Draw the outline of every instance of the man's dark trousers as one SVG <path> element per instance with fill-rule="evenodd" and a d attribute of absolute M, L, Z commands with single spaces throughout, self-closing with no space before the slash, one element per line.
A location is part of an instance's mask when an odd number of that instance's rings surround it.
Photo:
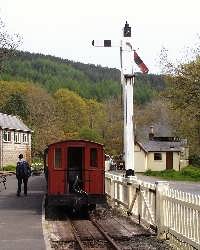
<path fill-rule="evenodd" d="M 27 195 L 27 189 L 28 177 L 18 177 L 18 186 L 17 195 L 20 195 L 21 191 L 21 190 L 22 180 L 24 184 L 24 194 Z"/>

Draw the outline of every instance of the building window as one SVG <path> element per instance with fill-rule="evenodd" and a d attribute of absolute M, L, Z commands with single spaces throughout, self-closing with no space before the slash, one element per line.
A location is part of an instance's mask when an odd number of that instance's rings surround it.
<path fill-rule="evenodd" d="M 28 143 L 28 134 L 27 133 L 23 133 L 22 136 L 22 142 L 24 143 Z"/>
<path fill-rule="evenodd" d="M 4 132 L 3 130 L 3 138 L 4 142 L 11 142 L 11 131 L 9 131 L 5 130 Z"/>
<path fill-rule="evenodd" d="M 154 158 L 155 162 L 157 160 L 162 160 L 162 153 L 154 153 Z"/>
<path fill-rule="evenodd" d="M 97 167 L 97 149 L 95 148 L 91 148 L 90 151 L 90 166 L 95 167 Z"/>
<path fill-rule="evenodd" d="M 14 132 L 14 142 L 16 143 L 20 143 L 21 142 L 20 138 L 21 134 L 20 132 Z"/>
<path fill-rule="evenodd" d="M 62 167 L 61 164 L 61 152 L 62 154 L 61 148 L 55 148 L 55 159 L 54 157 L 55 161 L 54 168 L 58 168 L 58 169 Z"/>

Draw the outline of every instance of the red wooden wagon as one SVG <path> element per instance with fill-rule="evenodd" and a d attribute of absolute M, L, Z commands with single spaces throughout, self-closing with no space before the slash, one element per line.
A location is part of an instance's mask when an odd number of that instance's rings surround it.
<path fill-rule="evenodd" d="M 45 152 L 45 172 L 48 184 L 47 189 L 46 204 L 49 206 L 56 206 L 65 205 L 69 207 L 88 205 L 88 206 L 98 204 L 105 203 L 104 174 L 104 150 L 103 145 L 95 142 L 84 140 L 68 140 L 66 141 L 62 141 L 49 145 Z"/>

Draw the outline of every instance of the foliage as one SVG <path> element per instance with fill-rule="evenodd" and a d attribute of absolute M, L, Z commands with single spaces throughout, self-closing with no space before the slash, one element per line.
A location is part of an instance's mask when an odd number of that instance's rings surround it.
<path fill-rule="evenodd" d="M 46 146 L 50 143 L 63 138 L 63 132 L 61 129 L 59 118 L 59 114 L 57 109 L 56 102 L 51 95 L 48 94 L 45 90 L 30 83 L 28 84 L 16 82 L 4 82 L 0 81 L 0 111 L 6 111 L 5 107 L 13 107 L 9 110 L 11 115 L 17 115 L 22 118 L 25 124 L 33 130 L 32 139 L 32 149 L 33 155 L 37 153 L 41 154 Z M 25 106 L 22 105 L 18 107 L 10 104 L 9 106 L 7 105 L 11 97 L 17 97 L 17 100 L 25 100 L 26 102 Z M 20 110 L 20 107 L 24 107 L 24 109 Z M 23 111 L 27 111 L 24 113 Z"/>
<path fill-rule="evenodd" d="M 44 150 L 47 145 L 56 141 L 73 138 L 88 138 L 105 144 L 106 151 L 111 154 L 118 154 L 122 153 L 123 131 L 121 93 L 120 78 L 120 74 L 119 70 L 106 68 L 89 64 L 76 63 L 51 56 L 47 56 L 18 51 L 15 56 L 8 60 L 6 69 L 0 75 L 0 87 L 0 111 L 19 116 L 24 122 L 29 127 L 33 130 L 32 139 L 32 152 L 33 156 L 42 156 Z M 141 125 L 143 120 L 146 124 L 163 116 L 160 107 L 152 99 L 156 98 L 157 93 L 165 88 L 162 76 L 152 75 L 143 75 L 137 72 L 135 80 L 135 88 L 134 95 L 136 114 L 135 120 Z M 147 108 L 152 107 L 151 113 Z M 138 108 L 141 111 L 137 112 Z"/>
<path fill-rule="evenodd" d="M 12 165 L 8 165 L 3 167 L 3 171 L 16 171 L 16 166 Z"/>
<path fill-rule="evenodd" d="M 169 73 L 166 77 L 167 87 L 162 96 L 168 101 L 171 112 L 171 116 L 174 128 L 176 135 L 188 138 L 190 149 L 191 154 L 200 154 L 200 57 L 198 53 L 194 59 L 189 62 L 185 63 L 180 63 L 177 67 L 171 63 L 164 62 L 168 67 L 165 71 Z"/>
<path fill-rule="evenodd" d="M 53 96 L 40 87 L 30 83 L 10 82 L 0 81 L 0 111 L 6 111 L 10 108 L 9 113 L 12 115 L 16 115 L 23 119 L 24 123 L 33 130 L 32 137 L 32 152 L 33 156 L 41 157 L 45 148 L 49 144 L 60 140 L 78 137 L 78 135 L 83 138 L 91 139 L 96 141 L 103 142 L 103 140 L 105 113 L 104 105 L 94 100 L 87 100 L 82 98 L 72 91 L 65 89 L 59 89 Z M 26 116 L 24 116 L 23 105 L 19 109 L 17 105 L 13 105 L 9 100 L 15 100 L 14 97 L 18 100 L 25 100 L 26 102 L 25 109 L 26 107 Z M 83 129 L 87 127 L 87 131 Z"/>
<path fill-rule="evenodd" d="M 199 167 L 200 169 L 200 156 L 198 155 L 190 155 L 189 159 L 189 163 L 194 166 L 197 167 Z"/>
<path fill-rule="evenodd" d="M 170 111 L 167 104 L 164 100 L 159 99 L 161 98 L 154 98 L 152 101 L 144 105 L 135 105 L 134 108 L 135 119 L 136 129 L 135 133 L 138 140 L 146 141 L 148 138 L 150 125 L 154 126 L 154 132 L 156 136 L 174 136 L 173 127 L 172 120 L 171 122 L 170 115 Z"/>
<path fill-rule="evenodd" d="M 154 92 L 150 85 L 146 84 L 141 84 L 143 85 L 136 85 L 134 91 L 134 101 L 135 103 L 140 105 L 143 104 L 148 103 L 152 100 L 154 96 Z"/>
<path fill-rule="evenodd" d="M 79 128 L 85 126 L 87 123 L 87 108 L 86 103 L 80 96 L 73 92 L 69 90 L 65 89 L 60 89 L 54 94 L 54 98 L 56 99 L 58 107 L 60 113 L 60 117 L 64 126 L 63 127 L 64 132 L 68 133 L 69 132 L 77 132 Z"/>
<path fill-rule="evenodd" d="M 38 171 L 42 169 L 43 169 L 43 162 L 42 161 L 40 162 L 34 162 L 31 164 L 31 168 L 34 170 Z"/>
<path fill-rule="evenodd" d="M 102 76 L 100 77 L 97 68 L 96 71 L 96 79 L 92 78 L 91 74 L 87 75 L 88 71 L 84 72 L 79 69 L 81 67 L 74 67 L 70 61 L 58 58 L 36 54 L 31 54 L 27 52 L 18 52 L 16 56 L 9 60 L 7 67 L 1 75 L 1 79 L 7 80 L 30 81 L 34 83 L 39 84 L 49 92 L 52 93 L 56 92 L 59 88 L 67 88 L 74 91 L 81 96 L 85 98 L 94 98 L 100 100 L 114 96 L 118 95 L 120 91 L 119 81 L 113 80 L 107 76 L 106 79 Z M 99 67 L 102 72 L 107 71 L 108 73 L 108 69 L 106 69 Z M 93 64 L 92 69 L 96 68 Z M 90 67 L 90 65 L 86 67 Z"/>
<path fill-rule="evenodd" d="M 145 175 L 150 176 L 154 176 L 159 177 L 170 180 L 188 181 L 200 181 L 200 168 L 190 165 L 184 168 L 180 171 L 171 170 L 155 171 L 147 170 L 145 173 Z"/>
<path fill-rule="evenodd" d="M 18 51 L 15 57 L 12 58 L 8 61 L 6 69 L 1 73 L 1 79 L 8 81 L 14 80 L 30 82 L 37 84 L 39 84 L 49 92 L 54 93 L 61 88 L 67 88 L 75 92 L 83 98 L 91 99 L 95 99 L 99 101 L 103 101 L 113 97 L 117 97 L 121 95 L 120 78 L 120 71 L 116 69 L 111 69 L 93 65 L 74 62 L 51 56 L 47 56 L 39 54 L 32 54 L 28 52 L 22 52 Z M 141 104 L 148 102 L 154 95 L 155 90 L 161 91 L 165 85 L 161 76 L 150 74 L 145 76 L 137 72 L 135 82 L 135 97 L 136 103 Z"/>
<path fill-rule="evenodd" d="M 27 99 L 26 101 L 23 95 L 22 95 L 18 92 L 11 94 L 8 98 L 8 99 L 4 105 L 1 110 L 4 113 L 9 114 L 16 115 L 20 116 L 23 120 L 26 120 L 28 116 L 29 111 L 28 110 L 27 103 Z"/>
<path fill-rule="evenodd" d="M 29 85 L 26 95 L 27 95 L 28 104 L 29 112 L 29 116 L 27 120 L 27 124 L 31 127 L 34 132 L 33 135 L 33 152 L 42 155 L 45 147 L 49 144 L 59 140 L 63 139 L 64 135 L 64 131 L 62 129 L 62 124 L 60 120 L 60 114 L 55 101 L 53 97 L 47 93 L 43 88 L 37 87 L 33 85 Z"/>
<path fill-rule="evenodd" d="M 84 127 L 80 129 L 78 134 L 77 138 L 89 140 L 100 143 L 101 141 L 102 143 L 102 138 L 100 134 L 98 134 L 98 132 L 93 129 Z"/>
<path fill-rule="evenodd" d="M 109 154 L 115 155 L 119 154 L 123 152 L 122 144 L 123 140 L 123 125 L 122 116 L 123 118 L 122 110 L 121 99 L 119 98 L 111 98 L 110 100 L 106 100 L 104 103 L 106 112 L 105 119 L 103 127 L 103 135 L 105 146 L 106 152 L 111 153 Z"/>
<path fill-rule="evenodd" d="M 3 70 L 6 60 L 12 55 L 14 54 L 16 48 L 20 45 L 21 41 L 21 37 L 17 34 L 12 35 L 7 32 L 9 31 L 7 31 L 4 23 L 0 17 L 0 72 Z"/>

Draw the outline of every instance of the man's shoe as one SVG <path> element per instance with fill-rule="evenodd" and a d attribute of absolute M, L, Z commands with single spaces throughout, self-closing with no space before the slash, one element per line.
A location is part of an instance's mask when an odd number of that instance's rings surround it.
<path fill-rule="evenodd" d="M 27 193 L 24 193 L 24 196 L 27 196 Z"/>
<path fill-rule="evenodd" d="M 18 198 L 20 195 L 20 193 L 17 193 Z"/>

